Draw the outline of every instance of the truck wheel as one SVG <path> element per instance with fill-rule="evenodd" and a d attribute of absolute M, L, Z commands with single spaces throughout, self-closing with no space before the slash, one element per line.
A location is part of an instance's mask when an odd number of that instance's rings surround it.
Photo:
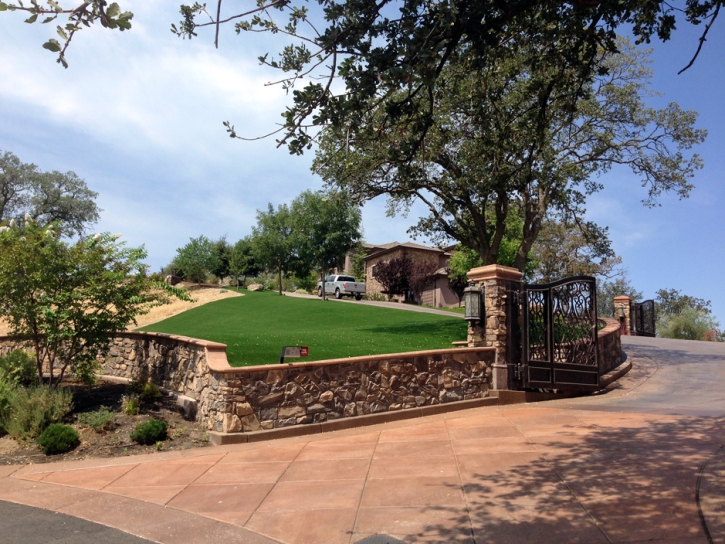
<path fill-rule="evenodd" d="M 322 297 L 322 287 L 319 287 L 317 291 L 317 295 L 318 297 Z"/>
<path fill-rule="evenodd" d="M 338 287 L 335 291 L 335 298 L 337 299 L 341 299 L 342 297 L 342 295 L 339 288 Z"/>
<path fill-rule="evenodd" d="M 362 300 L 362 295 L 359 295 L 359 294 L 355 296 L 355 299 L 358 301 Z"/>

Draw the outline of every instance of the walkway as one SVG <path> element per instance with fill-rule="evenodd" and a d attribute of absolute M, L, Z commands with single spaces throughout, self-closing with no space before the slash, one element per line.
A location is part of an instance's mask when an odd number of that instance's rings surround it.
<path fill-rule="evenodd" d="M 0 499 L 57 511 L 113 527 L 157 542 L 182 543 L 221 542 L 354 543 L 378 532 L 408 542 L 533 543 L 611 543 L 647 541 L 668 544 L 725 543 L 725 419 L 725 345 L 627 338 L 623 339 L 634 369 L 606 392 L 591 397 L 536 404 L 483 408 L 341 432 L 259 443 L 105 460 L 101 459 L 21 467 L 1 467 Z"/>

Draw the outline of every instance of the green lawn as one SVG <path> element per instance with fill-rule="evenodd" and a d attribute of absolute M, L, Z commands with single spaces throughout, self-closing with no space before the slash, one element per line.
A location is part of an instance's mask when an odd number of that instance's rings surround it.
<path fill-rule="evenodd" d="M 245 292 L 245 296 L 221 300 L 201 306 L 138 330 L 175 334 L 225 343 L 229 362 L 232 366 L 240 366 L 277 363 L 283 345 L 301 345 L 309 347 L 309 357 L 300 359 L 287 359 L 288 362 L 318 360 L 354 356 L 412 351 L 416 350 L 450 348 L 452 341 L 466 340 L 467 322 L 460 318 L 354 304 L 280 296 L 271 292 Z"/>

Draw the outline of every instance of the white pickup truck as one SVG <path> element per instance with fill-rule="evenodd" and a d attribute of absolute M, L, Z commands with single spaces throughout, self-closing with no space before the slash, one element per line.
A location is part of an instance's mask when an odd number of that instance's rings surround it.
<path fill-rule="evenodd" d="M 366 284 L 362 283 L 356 282 L 354 277 L 342 275 L 331 275 L 325 278 L 324 289 L 326 294 L 334 294 L 335 298 L 340 299 L 344 296 L 354 296 L 357 300 L 361 300 L 366 291 Z M 318 282 L 317 287 L 317 293 L 318 297 L 322 297 L 323 291 L 322 282 Z"/>

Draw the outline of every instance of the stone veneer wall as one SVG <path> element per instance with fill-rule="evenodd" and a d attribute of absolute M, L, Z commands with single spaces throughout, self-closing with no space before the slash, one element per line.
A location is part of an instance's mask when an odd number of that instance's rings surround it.
<path fill-rule="evenodd" d="M 197 420 L 211 430 L 229 432 L 253 431 L 450 402 L 486 397 L 489 393 L 494 353 L 492 348 L 464 348 L 361 357 L 305 363 L 234 368 L 227 363 L 225 345 L 181 336 L 141 332 L 123 332 L 114 334 L 109 352 L 100 372 L 104 375 L 131 379 L 144 372 L 156 384 L 197 401 Z M 0 337 L 0 355 L 20 347 L 10 339 Z"/>
<path fill-rule="evenodd" d="M 598 343 L 600 352 L 599 367 L 599 372 L 600 376 L 604 375 L 620 365 L 622 361 L 621 346 L 621 335 L 620 326 L 616 319 L 606 318 L 600 318 L 599 320 L 605 322 L 605 328 L 598 330 Z"/>
<path fill-rule="evenodd" d="M 490 390 L 494 352 L 492 348 L 462 348 L 362 357 L 305 363 L 238 368 L 228 373 L 221 421 L 214 422 L 214 429 L 226 432 L 252 431 L 297 425 L 355 416 L 486 397 Z"/>

